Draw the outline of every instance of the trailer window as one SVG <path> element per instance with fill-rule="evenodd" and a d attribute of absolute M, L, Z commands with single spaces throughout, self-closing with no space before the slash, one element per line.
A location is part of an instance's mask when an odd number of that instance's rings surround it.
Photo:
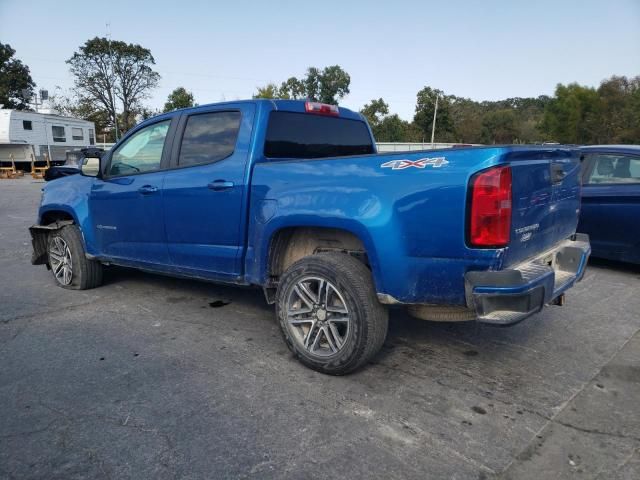
<path fill-rule="evenodd" d="M 265 145 L 265 156 L 272 158 L 321 158 L 338 156 L 361 155 L 374 153 L 373 141 L 365 122 L 361 121 L 304 113 L 283 112 L 273 111 L 270 115 Z"/>
<path fill-rule="evenodd" d="M 89 145 L 95 145 L 95 134 L 93 129 L 89 129 Z"/>
<path fill-rule="evenodd" d="M 23 129 L 26 130 L 32 130 L 32 121 L 24 120 L 23 121 Z"/>
<path fill-rule="evenodd" d="M 56 142 L 66 142 L 66 139 L 65 130 L 64 126 L 52 126 L 52 131 L 53 141 Z"/>
<path fill-rule="evenodd" d="M 75 140 L 82 140 L 84 139 L 83 135 L 83 131 L 82 128 L 73 127 L 72 130 L 72 139 Z"/>

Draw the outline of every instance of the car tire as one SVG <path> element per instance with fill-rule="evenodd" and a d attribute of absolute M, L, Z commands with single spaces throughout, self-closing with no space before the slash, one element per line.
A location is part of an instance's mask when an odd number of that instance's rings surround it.
<path fill-rule="evenodd" d="M 57 285 L 63 288 L 78 290 L 94 288 L 102 284 L 103 272 L 103 265 L 98 261 L 87 259 L 82 237 L 80 230 L 76 225 L 67 225 L 53 232 L 48 236 L 47 246 L 48 264 L 52 272 Z"/>
<path fill-rule="evenodd" d="M 362 262 L 347 254 L 327 252 L 305 257 L 291 265 L 282 275 L 277 289 L 276 310 L 283 336 L 289 348 L 303 364 L 324 374 L 341 375 L 354 371 L 372 359 L 384 344 L 388 327 L 388 310 L 378 302 L 370 271 Z"/>

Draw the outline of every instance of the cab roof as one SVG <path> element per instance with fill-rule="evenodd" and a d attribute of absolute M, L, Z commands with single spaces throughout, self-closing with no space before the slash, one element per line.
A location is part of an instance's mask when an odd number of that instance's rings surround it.
<path fill-rule="evenodd" d="M 182 112 L 183 111 L 196 112 L 216 106 L 231 106 L 241 104 L 262 104 L 273 110 L 300 113 L 307 113 L 305 107 L 306 103 L 312 100 L 293 100 L 271 99 L 248 99 L 232 101 L 211 103 L 183 109 L 179 109 L 168 113 Z M 342 106 L 338 106 L 339 110 L 339 117 L 348 119 L 363 120 L 362 116 L 359 112 L 355 112 Z"/>

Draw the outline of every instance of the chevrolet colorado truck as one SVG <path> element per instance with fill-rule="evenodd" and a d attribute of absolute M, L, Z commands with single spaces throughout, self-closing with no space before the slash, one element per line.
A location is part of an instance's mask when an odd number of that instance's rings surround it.
<path fill-rule="evenodd" d="M 253 100 L 200 106 L 159 115 L 136 126 L 92 167 L 88 162 L 78 173 L 45 184 L 36 224 L 30 228 L 34 250 L 32 264 L 46 264 L 60 288 L 87 289 L 101 285 L 103 265 L 120 265 L 173 276 L 263 287 L 267 301 L 274 304 L 285 342 L 303 364 L 327 374 L 345 374 L 370 361 L 386 339 L 389 307 L 405 307 L 418 318 L 445 321 L 475 321 L 499 325 L 513 324 L 539 311 L 547 304 L 560 304 L 565 291 L 582 278 L 590 251 L 588 236 L 575 233 L 580 207 L 580 153 L 570 148 L 525 146 L 481 147 L 377 154 L 370 128 L 362 116 L 345 108 L 307 101 Z"/>

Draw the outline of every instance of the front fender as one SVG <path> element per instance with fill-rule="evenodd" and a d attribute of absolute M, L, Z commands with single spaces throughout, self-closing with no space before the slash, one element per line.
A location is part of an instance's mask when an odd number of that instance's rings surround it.
<path fill-rule="evenodd" d="M 47 217 L 56 219 L 56 213 L 63 213 L 72 218 L 74 222 L 81 231 L 85 245 L 86 253 L 93 255 L 97 254 L 95 236 L 88 205 L 89 197 L 95 178 L 81 175 L 73 175 L 54 180 L 44 185 L 41 203 L 38 214 L 38 225 L 42 226 L 53 222 L 47 221 Z"/>

